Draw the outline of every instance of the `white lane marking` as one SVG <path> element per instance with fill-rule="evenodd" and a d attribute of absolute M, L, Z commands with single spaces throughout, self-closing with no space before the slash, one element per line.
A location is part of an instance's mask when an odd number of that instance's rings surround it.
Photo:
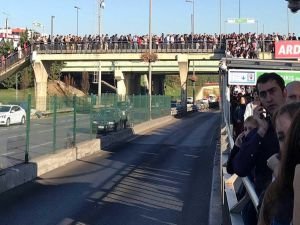
<path fill-rule="evenodd" d="M 42 144 L 32 146 L 32 147 L 29 148 L 31 149 L 36 148 L 42 146 L 51 144 L 54 142 L 50 141 L 52 142 L 46 142 Z"/>
<path fill-rule="evenodd" d="M 23 135 L 19 135 L 11 136 L 7 137 L 7 139 L 19 137 L 24 137 L 25 135 L 24 133 Z"/>
<path fill-rule="evenodd" d="M 38 132 L 39 134 L 43 133 L 50 132 L 52 131 L 53 133 L 53 129 L 49 129 L 47 130 L 43 130 Z"/>
<path fill-rule="evenodd" d="M 1 154 L 3 156 L 11 155 L 12 154 L 17 153 L 15 152 L 10 152 Z"/>

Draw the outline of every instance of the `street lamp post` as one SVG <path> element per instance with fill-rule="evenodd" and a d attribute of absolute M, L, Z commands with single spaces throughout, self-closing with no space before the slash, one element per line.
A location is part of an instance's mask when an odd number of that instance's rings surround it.
<path fill-rule="evenodd" d="M 9 14 L 5 12 L 1 12 L 6 16 L 5 21 L 5 25 L 6 33 L 6 37 L 4 38 L 8 39 L 8 18 Z"/>
<path fill-rule="evenodd" d="M 78 13 L 80 8 L 78 6 L 74 6 L 75 10 L 76 8 L 77 14 L 77 38 L 78 36 Z"/>
<path fill-rule="evenodd" d="M 239 1 L 239 35 L 241 32 L 241 25 L 240 21 L 241 17 L 241 13 L 240 0 Z"/>
<path fill-rule="evenodd" d="M 152 47 L 152 0 L 149 0 L 149 85 L 149 113 L 150 119 L 152 118 L 151 114 L 152 100 L 152 67 L 151 63 Z"/>
<path fill-rule="evenodd" d="M 186 2 L 188 2 L 192 3 L 193 7 L 192 17 L 191 21 L 192 27 L 191 25 L 192 35 L 192 39 L 191 41 L 192 47 L 191 46 L 192 50 L 194 45 L 193 42 L 194 35 L 195 21 L 195 11 L 194 4 L 195 6 L 194 2 L 195 3 L 194 1 L 196 0 L 186 0 Z"/>
<path fill-rule="evenodd" d="M 186 0 L 186 2 L 188 2 L 192 3 L 193 7 L 192 18 L 192 28 L 191 26 L 192 34 L 192 38 L 191 42 L 192 46 L 191 47 L 193 53 L 194 45 L 193 40 L 194 36 L 195 22 L 195 9 L 194 4 L 195 6 L 195 0 Z M 193 58 L 193 79 L 195 76 L 195 61 Z M 193 84 L 193 105 L 195 100 L 194 91 L 195 91 L 194 88 L 194 81 Z"/>
<path fill-rule="evenodd" d="M 102 46 L 101 42 L 102 44 L 101 35 L 101 10 L 104 9 L 105 5 L 105 4 L 104 0 L 99 0 L 99 6 L 98 10 L 99 8 L 98 17 L 98 31 L 99 39 L 100 51 Z M 100 99 L 102 91 L 101 83 L 102 79 L 102 73 L 101 62 L 99 59 L 99 66 L 98 83 L 98 92 L 99 102 L 100 104 Z"/>
<path fill-rule="evenodd" d="M 55 17 L 56 16 L 51 16 L 51 41 L 53 37 L 53 21 Z"/>

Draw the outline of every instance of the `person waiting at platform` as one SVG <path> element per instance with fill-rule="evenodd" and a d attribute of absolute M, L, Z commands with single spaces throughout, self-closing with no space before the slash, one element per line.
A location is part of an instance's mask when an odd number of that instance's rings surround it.
<path fill-rule="evenodd" d="M 253 176 L 253 183 L 256 194 L 262 199 L 263 193 L 271 181 L 272 179 L 272 170 L 267 167 L 267 160 L 273 155 L 279 152 L 279 145 L 276 134 L 271 122 L 271 118 L 275 111 L 285 103 L 286 91 L 284 81 L 281 76 L 275 73 L 264 73 L 258 78 L 256 87 L 257 89 L 261 104 L 254 109 L 253 114 L 254 119 L 258 122 L 258 129 L 256 129 L 247 142 L 243 145 L 243 149 L 237 153 L 232 162 L 233 171 L 240 177 Z M 242 209 L 242 214 L 245 225 L 257 224 L 257 217 L 256 210 L 251 201 Z"/>
<path fill-rule="evenodd" d="M 233 112 L 233 121 L 234 137 L 237 138 L 239 134 L 243 131 L 244 115 L 246 107 L 246 100 L 244 96 L 240 96 L 237 100 L 237 104 Z"/>
<path fill-rule="evenodd" d="M 286 85 L 287 95 L 286 103 L 287 102 L 289 102 L 300 101 L 300 81 L 293 81 Z"/>
<path fill-rule="evenodd" d="M 265 193 L 262 206 L 259 217 L 258 225 L 290 225 L 293 217 L 294 198 L 295 196 L 295 203 L 299 203 L 298 189 L 295 189 L 294 189 L 294 185 L 297 188 L 300 181 L 294 180 L 294 176 L 298 179 L 298 176 L 295 176 L 296 166 L 300 164 L 300 111 L 298 110 L 291 124 L 285 144 L 284 149 L 282 152 L 282 157 L 280 161 L 280 167 L 278 178 L 274 182 L 270 184 Z M 295 216 L 295 221 L 299 211 Z M 296 191 L 294 196 L 294 190 L 298 190 Z M 299 172 L 297 169 L 297 174 Z"/>
<path fill-rule="evenodd" d="M 243 143 L 246 143 L 249 138 L 249 134 L 252 130 L 256 129 L 258 125 L 256 120 L 255 120 L 253 116 L 249 116 L 244 122 L 244 128 L 243 132 L 239 134 L 235 141 L 233 148 L 231 149 L 229 157 L 226 165 L 227 173 L 232 174 L 234 174 L 234 171 L 232 167 L 232 160 L 233 160 L 235 156 L 242 147 Z"/>
<path fill-rule="evenodd" d="M 300 164 L 298 164 L 295 169 L 295 173 L 293 182 L 294 198 L 293 215 L 293 220 L 292 224 L 295 225 L 300 225 L 300 190 Z"/>
<path fill-rule="evenodd" d="M 280 148 L 280 152 L 275 154 L 268 159 L 267 163 L 270 169 L 272 169 L 273 173 L 273 177 L 274 179 L 277 177 L 278 173 L 280 159 L 282 154 L 283 154 L 285 142 L 286 138 L 288 134 L 288 131 L 292 122 L 293 117 L 300 108 L 300 102 L 294 102 L 283 105 L 278 111 L 276 111 L 273 117 L 273 122 L 276 132 L 279 143 Z"/>
<path fill-rule="evenodd" d="M 253 115 L 253 111 L 257 105 L 258 106 L 260 103 L 259 98 L 256 88 L 254 91 L 253 89 L 252 100 L 252 101 L 247 104 L 246 107 L 244 115 L 244 119 L 245 121 L 248 117 Z"/>

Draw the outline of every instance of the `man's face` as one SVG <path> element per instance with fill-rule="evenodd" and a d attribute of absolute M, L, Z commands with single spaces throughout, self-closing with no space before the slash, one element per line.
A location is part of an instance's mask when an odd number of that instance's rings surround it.
<path fill-rule="evenodd" d="M 270 80 L 265 83 L 258 83 L 257 86 L 259 96 L 262 106 L 272 115 L 279 107 L 285 103 L 286 94 L 286 90 L 282 91 L 281 89 L 275 80 Z"/>
<path fill-rule="evenodd" d="M 287 96 L 286 101 L 287 103 L 294 102 L 300 102 L 300 83 L 293 83 L 289 85 L 288 84 L 286 89 L 287 91 Z"/>

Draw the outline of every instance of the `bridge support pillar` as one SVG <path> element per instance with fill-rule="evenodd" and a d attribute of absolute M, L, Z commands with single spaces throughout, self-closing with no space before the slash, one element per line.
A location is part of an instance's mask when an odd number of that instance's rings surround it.
<path fill-rule="evenodd" d="M 115 78 L 117 81 L 117 94 L 120 95 L 126 95 L 127 91 L 126 88 L 124 75 L 122 71 L 118 69 L 117 68 L 114 72 Z"/>
<path fill-rule="evenodd" d="M 42 61 L 35 61 L 33 64 L 33 68 L 35 76 L 35 96 L 36 106 L 36 110 L 41 111 L 46 111 L 47 107 L 47 89 L 48 73 L 44 64 Z"/>
<path fill-rule="evenodd" d="M 180 81 L 181 87 L 181 102 L 186 109 L 187 93 L 187 79 L 189 66 L 188 59 L 188 55 L 184 54 L 179 54 L 181 55 L 177 55 L 177 59 L 179 68 Z"/>

